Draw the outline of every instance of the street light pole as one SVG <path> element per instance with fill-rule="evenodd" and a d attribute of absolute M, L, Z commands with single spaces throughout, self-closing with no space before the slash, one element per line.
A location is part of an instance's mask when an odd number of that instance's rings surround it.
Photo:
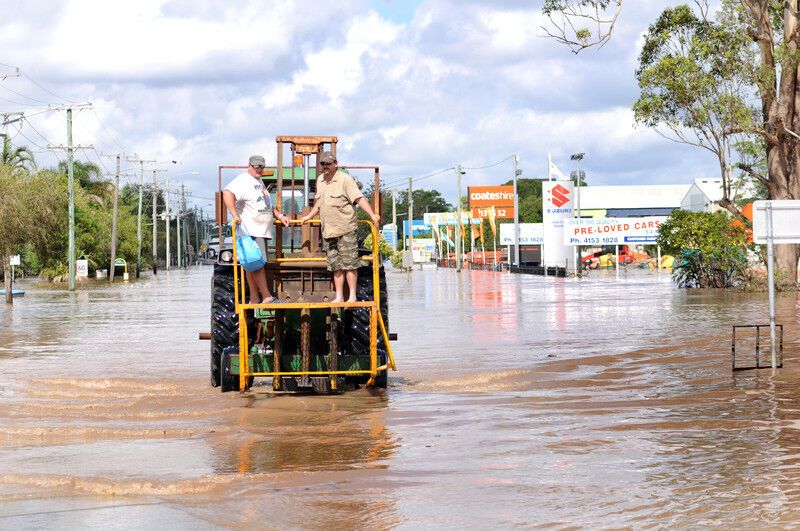
<path fill-rule="evenodd" d="M 581 219 L 580 202 L 580 190 L 582 181 L 581 166 L 581 161 L 586 154 L 582 152 L 571 155 L 571 160 L 575 160 L 577 169 L 576 174 L 576 218 Z M 580 275 L 582 268 L 581 246 L 579 244 L 576 248 L 576 274 Z"/>
<path fill-rule="evenodd" d="M 514 204 L 514 264 L 516 267 L 520 267 L 520 238 L 519 215 L 519 207 L 517 182 L 518 176 L 522 173 L 520 169 L 518 169 L 519 158 L 518 154 L 513 156 L 514 168 L 513 186 Z"/>
<path fill-rule="evenodd" d="M 456 246 L 455 250 L 456 258 L 456 271 L 461 273 L 462 267 L 462 233 L 461 229 L 462 225 L 461 185 L 461 177 L 464 173 L 460 163 L 455 168 L 457 179 L 457 210 L 455 224 L 455 228 Z"/>

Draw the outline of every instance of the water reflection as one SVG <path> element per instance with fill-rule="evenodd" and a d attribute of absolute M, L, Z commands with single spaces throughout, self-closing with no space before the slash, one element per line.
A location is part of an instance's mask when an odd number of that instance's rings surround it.
<path fill-rule="evenodd" d="M 0 388 L 0 527 L 34 527 L 43 522 L 69 527 L 111 527 L 126 517 L 173 527 L 364 527 L 463 528 L 552 526 L 613 527 L 753 527 L 793 525 L 800 513 L 800 428 L 797 294 L 779 295 L 778 320 L 786 325 L 786 367 L 780 371 L 730 372 L 730 326 L 764 321 L 767 298 L 760 294 L 676 290 L 666 275 L 629 272 L 620 279 L 601 274 L 577 281 L 472 271 L 432 270 L 388 274 L 392 326 L 401 338 L 395 345 L 400 373 L 391 373 L 387 392 L 358 391 L 335 397 L 223 395 L 207 386 L 207 343 L 197 342 L 197 332 L 208 330 L 209 268 L 159 273 L 159 278 L 72 293 L 26 285 L 28 296 L 0 312 L 0 366 L 5 376 Z"/>

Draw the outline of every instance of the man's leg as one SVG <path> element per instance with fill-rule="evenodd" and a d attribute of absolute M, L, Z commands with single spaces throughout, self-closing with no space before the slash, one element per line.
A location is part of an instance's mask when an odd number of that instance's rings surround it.
<path fill-rule="evenodd" d="M 357 270 L 360 264 L 358 253 L 358 242 L 355 230 L 342 236 L 340 240 L 339 250 L 341 258 L 342 268 L 345 272 L 347 282 L 349 291 L 348 302 L 356 302 L 357 278 Z"/>
<path fill-rule="evenodd" d="M 249 290 L 249 304 L 257 304 L 261 302 L 261 298 L 259 289 L 256 280 L 256 274 L 258 272 L 245 272 L 245 278 L 246 278 Z"/>
<path fill-rule="evenodd" d="M 269 288 L 268 275 L 265 266 L 252 274 L 260 295 L 258 303 L 270 302 L 274 297 Z M 256 237 L 254 239 L 259 247 L 263 258 L 265 262 L 268 260 L 268 242 L 266 238 L 262 237 Z"/>
<path fill-rule="evenodd" d="M 343 292 L 345 277 L 345 272 L 340 269 L 332 272 L 333 280 L 336 294 L 335 298 L 333 302 L 344 302 Z"/>
<path fill-rule="evenodd" d="M 270 300 L 272 296 L 268 288 L 265 268 L 262 268 L 252 273 L 255 282 L 257 286 L 258 291 L 260 295 L 259 303 Z"/>
<path fill-rule="evenodd" d="M 346 270 L 345 273 L 346 278 L 349 292 L 348 302 L 356 302 L 357 271 L 356 268 L 351 270 Z"/>

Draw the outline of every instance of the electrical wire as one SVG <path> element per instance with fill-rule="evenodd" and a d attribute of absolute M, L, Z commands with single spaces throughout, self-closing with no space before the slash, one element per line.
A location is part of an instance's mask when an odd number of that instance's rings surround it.
<path fill-rule="evenodd" d="M 69 100 L 58 95 L 46 88 L 21 69 L 17 70 L 35 85 L 47 93 L 67 103 L 78 103 L 75 101 Z"/>
<path fill-rule="evenodd" d="M 5 85 L 5 79 L 0 82 L 0 87 L 14 94 L 35 102 L 40 104 L 49 105 L 52 103 L 31 97 L 19 92 L 12 89 Z"/>
<path fill-rule="evenodd" d="M 464 167 L 461 169 L 468 170 L 478 170 L 485 169 L 497 166 L 513 158 L 514 156 L 515 155 L 511 155 L 498 162 L 492 164 L 476 167 Z"/>
<path fill-rule="evenodd" d="M 23 121 L 27 123 L 36 134 L 40 137 L 47 143 L 52 145 L 56 144 L 50 140 L 43 135 L 34 127 L 32 123 L 27 117 L 23 117 Z"/>

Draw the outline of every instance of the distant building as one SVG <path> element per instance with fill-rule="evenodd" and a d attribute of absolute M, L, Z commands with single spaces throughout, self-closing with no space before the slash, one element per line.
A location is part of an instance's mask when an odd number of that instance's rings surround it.
<path fill-rule="evenodd" d="M 581 217 L 591 217 L 596 218 L 619 217 L 667 216 L 674 210 L 682 207 L 682 201 L 694 185 L 681 184 L 679 185 L 633 185 L 611 186 L 585 186 L 575 190 L 580 196 Z"/>
<path fill-rule="evenodd" d="M 680 207 L 684 210 L 695 212 L 714 212 L 722 209 L 718 203 L 723 197 L 722 184 L 722 179 L 718 178 L 696 178 L 681 202 Z"/>

